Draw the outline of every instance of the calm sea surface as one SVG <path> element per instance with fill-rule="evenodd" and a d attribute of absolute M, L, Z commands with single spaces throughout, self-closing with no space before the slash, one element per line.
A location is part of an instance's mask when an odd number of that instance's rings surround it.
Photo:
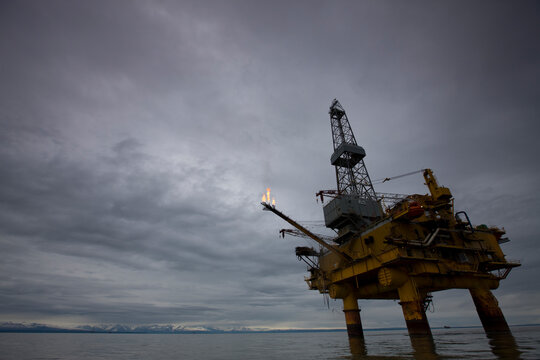
<path fill-rule="evenodd" d="M 494 337 L 488 338 L 481 328 L 433 330 L 435 344 L 411 343 L 406 331 L 365 331 L 365 346 L 358 344 L 354 345 L 359 355 L 352 355 L 346 332 L 258 334 L 211 334 L 207 335 L 171 334 L 38 334 L 0 333 L 0 359 L 130 359 L 331 359 L 540 359 L 540 327 L 534 326 L 512 327 L 513 337 Z"/>

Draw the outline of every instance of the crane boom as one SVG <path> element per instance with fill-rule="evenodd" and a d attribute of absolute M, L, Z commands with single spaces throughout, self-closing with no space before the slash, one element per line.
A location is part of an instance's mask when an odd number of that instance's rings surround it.
<path fill-rule="evenodd" d="M 282 229 L 279 231 L 283 238 L 284 236 L 285 238 L 285 234 L 288 234 L 292 236 L 300 237 L 305 238 L 310 238 L 306 234 L 301 231 L 297 229 Z M 322 240 L 329 242 L 331 242 L 335 241 L 333 237 L 327 236 L 320 234 L 315 234 L 314 232 L 314 236 L 315 235 Z"/>
<path fill-rule="evenodd" d="M 329 244 L 292 219 L 278 210 L 273 206 L 265 202 L 261 202 L 265 210 L 270 211 L 277 215 L 302 232 L 328 250 L 339 256 L 339 257 L 347 262 L 353 261 L 351 257 L 344 253 L 337 247 Z"/>

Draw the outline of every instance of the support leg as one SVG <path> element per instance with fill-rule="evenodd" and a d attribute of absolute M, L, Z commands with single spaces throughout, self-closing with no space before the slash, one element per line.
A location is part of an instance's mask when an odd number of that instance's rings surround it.
<path fill-rule="evenodd" d="M 349 293 L 343 300 L 345 317 L 351 353 L 354 355 L 364 355 L 367 353 L 366 351 L 363 332 L 360 315 L 360 311 L 358 305 L 356 297 Z"/>
<path fill-rule="evenodd" d="M 400 301 L 408 330 L 410 336 L 432 336 L 431 330 L 424 309 L 424 297 L 419 293 L 417 288 L 411 280 L 410 280 L 398 289 Z"/>
<path fill-rule="evenodd" d="M 479 288 L 473 288 L 469 290 L 482 324 L 486 333 L 499 332 L 511 332 L 496 299 L 489 289 Z"/>
<path fill-rule="evenodd" d="M 408 331 L 410 336 L 430 336 L 432 335 L 430 327 L 424 310 L 423 301 L 417 300 L 416 301 L 400 302 L 402 308 L 406 323 Z"/>
<path fill-rule="evenodd" d="M 364 338 L 359 309 L 356 297 L 352 294 L 348 294 L 343 300 L 345 317 L 347 328 L 349 338 L 358 338 L 362 339 Z"/>

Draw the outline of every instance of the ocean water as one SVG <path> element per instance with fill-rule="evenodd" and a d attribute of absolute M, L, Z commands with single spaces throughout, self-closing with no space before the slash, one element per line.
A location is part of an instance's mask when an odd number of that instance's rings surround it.
<path fill-rule="evenodd" d="M 540 327 L 536 326 L 512 327 L 513 336 L 487 337 L 482 328 L 452 329 L 433 329 L 434 343 L 420 341 L 412 344 L 406 331 L 365 331 L 365 344 L 349 344 L 346 332 L 294 333 L 211 334 L 61 334 L 0 333 L 0 360 L 53 359 L 201 359 L 370 359 L 540 359 Z M 355 354 L 350 353 L 352 345 Z"/>

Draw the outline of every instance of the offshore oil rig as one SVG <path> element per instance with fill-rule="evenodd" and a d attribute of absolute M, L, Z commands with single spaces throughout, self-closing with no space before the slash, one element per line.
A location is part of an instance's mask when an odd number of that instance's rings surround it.
<path fill-rule="evenodd" d="M 336 173 L 337 189 L 320 191 L 315 195 L 323 201 L 325 197 L 332 199 L 323 206 L 325 226 L 335 231 L 335 238 L 315 234 L 277 209 L 274 201 L 270 201 L 269 189 L 262 199 L 263 210 L 271 211 L 292 225 L 295 229 L 283 229 L 280 233 L 309 237 L 320 245 L 316 247 L 296 247 L 296 256 L 308 264 L 309 275 L 305 279 L 309 287 L 334 299 L 342 299 L 349 340 L 363 339 L 363 334 L 358 299 L 392 299 L 399 300 L 411 339 L 420 336 L 432 337 L 426 314 L 432 292 L 457 288 L 469 290 L 482 324 L 487 333 L 510 331 L 497 301 L 492 292 L 514 267 L 520 266 L 519 262 L 507 261 L 499 244 L 509 241 L 503 228 L 472 225 L 465 211 L 455 212 L 453 198 L 449 188 L 440 186 L 430 168 L 421 170 L 429 191 L 426 195 L 405 195 L 376 193 L 363 160 L 366 155 L 365 150 L 358 145 L 343 107 L 335 98 L 329 109 L 334 151 L 330 159 Z"/>

